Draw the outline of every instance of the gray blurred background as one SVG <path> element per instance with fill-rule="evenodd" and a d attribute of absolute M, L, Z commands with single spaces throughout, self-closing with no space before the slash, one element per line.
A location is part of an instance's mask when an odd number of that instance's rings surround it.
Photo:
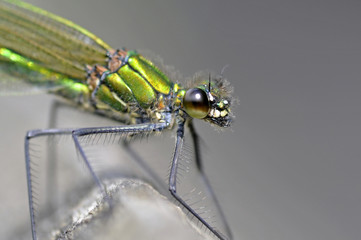
<path fill-rule="evenodd" d="M 205 163 L 206 170 L 216 191 L 236 239 L 259 240 L 358 240 L 361 235 L 361 30 L 361 1 L 267 1 L 150 1 L 28 0 L 33 4 L 67 18 L 88 29 L 113 46 L 150 50 L 162 57 L 165 63 L 174 66 L 186 77 L 200 70 L 211 69 L 219 72 L 225 64 L 229 64 L 225 74 L 234 87 L 234 94 L 241 103 L 233 110 L 236 116 L 233 129 L 218 132 L 204 122 L 197 122 L 197 127 L 211 152 L 214 160 Z M 29 227 L 23 147 L 23 141 L 26 130 L 46 127 L 52 96 L 3 97 L 0 101 L 1 120 L 0 131 L 0 189 L 1 193 L 0 216 L 0 236 L 5 236 L 23 222 Z"/>

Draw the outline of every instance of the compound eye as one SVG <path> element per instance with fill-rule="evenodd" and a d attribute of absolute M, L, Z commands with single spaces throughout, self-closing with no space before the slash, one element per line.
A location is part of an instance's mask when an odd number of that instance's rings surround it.
<path fill-rule="evenodd" d="M 207 95 L 204 91 L 198 88 L 193 88 L 188 90 L 187 90 L 185 95 L 183 99 L 183 105 L 185 109 L 185 110 L 191 117 L 200 119 L 205 117 L 209 114 L 210 106 Z"/>

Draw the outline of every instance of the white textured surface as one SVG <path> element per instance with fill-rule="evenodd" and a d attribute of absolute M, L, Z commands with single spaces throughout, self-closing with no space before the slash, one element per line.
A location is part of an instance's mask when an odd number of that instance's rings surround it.
<path fill-rule="evenodd" d="M 192 240 L 203 239 L 210 239 L 210 237 L 202 232 L 195 224 L 191 223 L 181 209 L 160 194 L 149 185 L 139 180 L 127 179 L 118 179 L 109 183 L 107 187 L 111 198 L 113 207 L 109 210 L 108 203 L 104 201 L 98 190 L 93 191 L 84 199 L 80 203 L 70 214 L 69 222 L 64 223 L 65 227 L 61 227 L 61 230 L 54 230 L 54 239 L 120 239 L 124 240 L 137 239 L 188 239 Z M 45 219 L 40 225 L 47 224 Z"/>

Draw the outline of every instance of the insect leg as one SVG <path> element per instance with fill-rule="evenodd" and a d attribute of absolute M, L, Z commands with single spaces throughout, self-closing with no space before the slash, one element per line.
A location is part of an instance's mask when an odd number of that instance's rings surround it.
<path fill-rule="evenodd" d="M 202 159 L 200 148 L 200 143 L 199 145 L 200 140 L 199 136 L 196 131 L 192 122 L 191 121 L 189 125 L 188 125 L 193 143 L 194 149 L 195 149 L 195 153 L 196 165 L 204 183 L 209 193 L 212 198 L 219 213 L 222 221 L 225 227 L 225 230 L 230 238 L 232 238 L 232 236 L 230 228 L 227 222 L 223 212 L 214 192 L 206 175 L 203 168 Z"/>
<path fill-rule="evenodd" d="M 34 181 L 34 177 L 33 175 L 35 163 L 31 161 L 30 147 L 30 143 L 31 139 L 42 136 L 63 135 L 71 135 L 74 141 L 75 146 L 97 186 L 99 187 L 102 193 L 106 196 L 106 190 L 100 179 L 94 171 L 91 165 L 79 139 L 83 136 L 100 134 L 127 133 L 131 134 L 144 133 L 149 133 L 153 131 L 160 131 L 167 127 L 167 123 L 162 123 L 154 124 L 144 123 L 146 124 L 141 124 L 129 126 L 128 125 L 111 127 L 82 128 L 80 129 L 55 129 L 37 130 L 33 130 L 28 132 L 25 138 L 25 155 L 28 191 L 28 196 L 30 213 L 32 234 L 33 239 L 36 240 L 37 238 L 35 215 L 35 201 L 36 197 L 34 193 L 33 183 Z"/>
<path fill-rule="evenodd" d="M 183 206 L 194 216 L 203 224 L 215 235 L 220 239 L 224 240 L 225 238 L 215 229 L 205 220 L 192 208 L 185 202 L 177 192 L 177 185 L 176 187 L 178 167 L 181 151 L 183 146 L 184 138 L 184 122 L 182 122 L 178 124 L 178 125 L 176 141 L 175 149 L 172 161 L 172 165 L 171 167 L 169 179 L 169 190 L 172 196 Z"/>
<path fill-rule="evenodd" d="M 34 177 L 32 172 L 33 168 L 31 160 L 30 151 L 30 140 L 34 138 L 42 136 L 63 135 L 71 135 L 71 134 L 73 130 L 71 129 L 48 129 L 44 130 L 32 130 L 28 132 L 25 138 L 25 154 L 26 168 L 26 172 L 28 191 L 28 197 L 30 213 L 31 224 L 31 228 L 33 240 L 37 240 L 36 228 L 34 204 L 34 199 L 36 198 L 34 194 L 33 185 L 33 179 Z"/>
<path fill-rule="evenodd" d="M 80 138 L 91 135 L 110 134 L 129 134 L 150 133 L 153 131 L 160 131 L 167 127 L 167 123 L 160 123 L 156 124 L 148 123 L 143 124 L 128 125 L 108 127 L 86 128 L 77 129 L 72 132 L 72 136 L 75 143 L 76 147 L 84 161 L 97 185 L 101 188 L 103 193 L 106 193 L 105 189 L 102 184 L 100 180 L 95 173 L 92 168 L 84 150 L 81 144 Z M 140 165 L 144 166 L 139 157 L 136 159 Z M 133 157 L 137 157 L 135 154 Z M 148 170 L 149 168 L 145 170 Z"/>

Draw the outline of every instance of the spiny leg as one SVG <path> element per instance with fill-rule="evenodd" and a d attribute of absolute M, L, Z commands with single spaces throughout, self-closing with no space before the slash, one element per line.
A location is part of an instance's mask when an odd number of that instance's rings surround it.
<path fill-rule="evenodd" d="M 55 208 L 57 200 L 59 199 L 57 195 L 58 195 L 57 186 L 58 186 L 57 177 L 57 153 L 56 151 L 57 149 L 52 141 L 47 141 L 47 145 L 48 153 L 47 157 L 48 161 L 47 160 L 46 177 L 46 193 L 49 205 L 49 211 L 56 210 Z M 74 110 L 77 105 L 72 105 L 66 102 L 57 99 L 52 102 L 50 109 L 50 115 L 48 123 L 48 129 L 56 129 L 58 126 L 58 121 L 60 116 L 59 113 L 62 109 L 67 109 Z"/>
<path fill-rule="evenodd" d="M 33 169 L 32 163 L 31 161 L 30 144 L 30 140 L 34 138 L 43 136 L 62 135 L 71 135 L 71 134 L 73 130 L 71 129 L 48 129 L 44 130 L 33 130 L 28 132 L 25 138 L 25 151 L 26 171 L 28 191 L 28 197 L 30 213 L 31 225 L 32 236 L 34 240 L 38 239 L 37 238 L 36 228 L 35 215 L 35 203 L 34 201 L 36 197 L 34 193 L 33 184 L 33 179 L 34 177 L 32 173 Z"/>
<path fill-rule="evenodd" d="M 222 221 L 225 227 L 225 231 L 226 231 L 228 236 L 232 239 L 232 234 L 229 226 L 227 222 L 225 217 L 218 200 L 216 196 L 204 171 L 201 153 L 200 148 L 200 143 L 199 145 L 200 140 L 199 136 L 196 131 L 192 122 L 191 121 L 188 125 L 192 140 L 195 151 L 196 166 L 207 189 L 207 190 L 211 196 L 220 215 Z"/>
<path fill-rule="evenodd" d="M 76 147 L 80 155 L 83 159 L 97 185 L 99 186 L 106 198 L 106 190 L 103 185 L 101 181 L 96 174 L 91 166 L 80 140 L 81 137 L 92 136 L 103 134 L 133 134 L 150 133 L 154 131 L 160 131 L 167 127 L 167 123 L 160 123 L 156 124 L 150 123 L 143 123 L 145 124 L 128 125 L 109 127 L 84 128 L 78 129 L 73 131 L 72 136 Z M 143 163 L 138 162 L 139 165 Z M 140 159 L 135 159 L 138 160 Z"/>
<path fill-rule="evenodd" d="M 34 194 L 33 179 L 35 177 L 32 173 L 33 169 L 32 164 L 36 164 L 31 161 L 30 146 L 30 140 L 34 138 L 44 136 L 67 135 L 72 135 L 76 148 L 79 152 L 83 160 L 85 165 L 90 173 L 97 186 L 99 187 L 102 194 L 106 197 L 106 193 L 105 188 L 98 177 L 95 173 L 90 163 L 85 155 L 85 153 L 78 140 L 78 133 L 89 129 L 46 129 L 44 130 L 33 130 L 28 132 L 25 138 L 25 155 L 27 178 L 28 192 L 28 196 L 30 212 L 31 224 L 32 236 L 34 240 L 38 239 L 37 238 L 36 226 L 35 215 L 35 204 L 34 200 L 37 198 Z"/>
<path fill-rule="evenodd" d="M 56 155 L 56 148 L 52 148 L 52 146 L 49 146 L 53 143 L 51 141 L 47 141 L 47 146 L 50 151 L 48 153 L 48 164 L 46 172 L 47 174 L 47 179 L 46 183 L 47 185 L 46 189 L 47 197 L 50 201 L 48 202 L 51 204 L 56 205 L 56 200 L 58 199 L 57 194 L 56 187 L 58 183 L 55 181 L 57 180 L 56 176 L 57 172 L 56 170 L 57 166 Z M 57 127 L 57 123 L 59 118 L 59 110 L 63 109 L 67 109 L 74 110 L 77 105 L 73 105 L 60 100 L 55 100 L 52 104 L 50 111 L 50 116 L 48 124 L 48 129 L 54 129 Z M 98 186 L 100 186 L 99 181 L 96 180 L 97 179 L 88 161 L 83 156 L 84 154 L 80 154 L 83 158 L 89 171 L 90 171 L 93 178 L 96 182 Z M 81 153 L 83 152 L 80 145 L 75 142 L 76 147 Z M 53 206 L 49 205 L 49 210 L 55 210 Z M 103 113 L 102 115 L 100 111 L 97 115 L 103 117 Z M 79 98 L 79 103 L 81 102 Z"/>
<path fill-rule="evenodd" d="M 172 163 L 169 179 L 169 190 L 173 197 L 184 207 L 195 217 L 204 225 L 216 236 L 220 239 L 225 240 L 223 239 L 227 239 L 222 235 L 214 228 L 203 218 L 188 204 L 186 202 L 177 192 L 177 179 L 178 169 L 180 158 L 181 153 L 184 141 L 184 122 L 179 122 L 177 132 L 176 143 Z M 198 169 L 202 176 L 202 179 L 205 179 L 206 187 L 211 189 L 207 179 L 204 174 L 203 171 L 200 157 L 197 134 L 194 129 L 191 129 L 194 147 L 195 147 L 196 160 L 196 164 Z M 211 192 L 212 198 L 214 198 L 213 190 Z"/>
<path fill-rule="evenodd" d="M 140 133 L 149 133 L 153 131 L 160 131 L 169 126 L 165 123 L 160 123 L 156 124 L 141 124 L 129 126 L 125 125 L 125 126 L 108 127 L 92 128 L 70 129 L 55 129 L 37 130 L 29 131 L 25 139 L 25 155 L 28 187 L 29 209 L 30 207 L 31 226 L 33 239 L 36 240 L 37 238 L 35 217 L 34 202 L 35 198 L 33 188 L 33 184 L 32 165 L 30 153 L 30 139 L 42 136 L 63 135 L 71 135 L 74 141 L 76 148 L 83 160 L 97 186 L 101 189 L 100 190 L 105 197 L 107 197 L 107 193 L 105 188 L 100 179 L 94 171 L 87 157 L 79 139 L 80 137 L 89 135 L 121 133 L 135 134 Z"/>

